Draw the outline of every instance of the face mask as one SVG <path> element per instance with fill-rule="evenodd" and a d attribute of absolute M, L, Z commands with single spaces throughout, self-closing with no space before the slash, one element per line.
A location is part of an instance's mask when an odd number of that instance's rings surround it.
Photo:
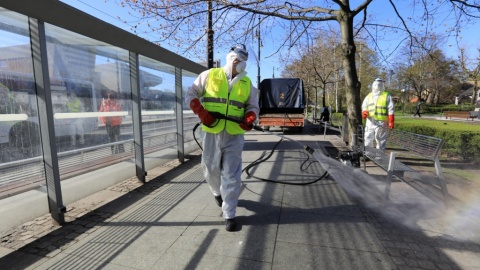
<path fill-rule="evenodd" d="M 243 72 L 246 68 L 246 62 L 242 61 L 243 62 L 239 62 L 236 66 L 236 70 L 238 74 L 239 73 Z"/>
<path fill-rule="evenodd" d="M 374 94 L 378 94 L 382 92 L 383 90 L 383 83 L 379 81 L 375 81 L 374 83 L 373 81 L 372 88 L 372 93 Z"/>

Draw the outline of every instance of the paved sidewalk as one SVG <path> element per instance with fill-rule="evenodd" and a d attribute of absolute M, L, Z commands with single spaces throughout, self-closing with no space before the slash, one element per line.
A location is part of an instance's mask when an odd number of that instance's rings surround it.
<path fill-rule="evenodd" d="M 390 201 L 384 202 L 381 198 L 383 172 L 372 166 L 367 166 L 368 175 L 359 169 L 345 166 L 327 154 L 329 149 L 347 148 L 336 134 L 323 135 L 312 129 L 302 134 L 287 134 L 280 143 L 280 133 L 263 133 L 256 131 L 248 133 L 243 157 L 244 167 L 261 158 L 266 159 L 243 173 L 244 183 L 237 211 L 238 229 L 235 233 L 225 231 L 220 209 L 215 203 L 201 172 L 199 152 L 193 153 L 183 165 L 173 162 L 149 172 L 149 182 L 143 185 L 132 179 L 68 207 L 67 224 L 61 227 L 52 224 L 47 216 L 14 229 L 8 234 L 0 237 L 0 269 L 272 269 L 480 269 L 480 216 L 475 204 L 461 209 L 457 207 L 447 208 L 441 203 L 431 201 L 402 182 L 393 182 Z M 314 156 L 303 150 L 306 145 L 315 150 Z M 281 181 L 289 184 L 278 184 L 269 181 Z M 273 147 L 277 150 L 267 159 Z M 327 168 L 329 175 L 322 178 Z"/>

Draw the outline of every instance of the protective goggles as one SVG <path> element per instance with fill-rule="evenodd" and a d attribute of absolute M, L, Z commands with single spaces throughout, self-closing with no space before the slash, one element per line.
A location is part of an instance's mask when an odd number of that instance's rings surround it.
<path fill-rule="evenodd" d="M 231 51 L 235 52 L 237 55 L 237 59 L 241 61 L 247 61 L 248 59 L 248 53 L 244 44 L 237 44 L 231 48 Z"/>

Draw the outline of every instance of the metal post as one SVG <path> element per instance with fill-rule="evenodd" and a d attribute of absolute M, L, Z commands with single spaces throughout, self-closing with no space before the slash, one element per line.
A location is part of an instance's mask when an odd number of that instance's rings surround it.
<path fill-rule="evenodd" d="M 391 187 L 391 183 L 394 170 L 395 160 L 396 154 L 395 152 L 391 152 L 390 155 L 388 168 L 387 173 L 387 178 L 385 188 L 385 199 L 388 200 L 389 198 L 390 191 Z"/>
<path fill-rule="evenodd" d="M 324 140 L 326 137 L 327 123 L 328 122 L 323 122 L 324 126 Z"/>
<path fill-rule="evenodd" d="M 135 162 L 136 166 L 136 175 L 138 180 L 145 183 L 147 173 L 145 167 L 144 156 L 143 139 L 142 124 L 141 105 L 140 92 L 139 65 L 138 54 L 133 52 L 129 53 L 130 76 L 132 96 L 132 117 L 134 137 Z"/>
<path fill-rule="evenodd" d="M 316 85 L 316 81 L 315 83 L 315 101 L 314 116 L 315 119 L 318 119 L 317 113 L 318 99 L 318 90 Z"/>
<path fill-rule="evenodd" d="M 348 116 L 346 112 L 343 112 L 343 118 L 342 129 L 342 133 L 341 135 L 344 142 L 348 142 L 348 137 L 349 131 L 348 124 L 349 126 Z"/>
<path fill-rule="evenodd" d="M 177 155 L 180 163 L 183 163 L 185 159 L 185 145 L 184 147 L 185 142 L 183 117 L 183 107 L 182 84 L 182 69 L 175 67 L 175 88 L 176 104 L 175 108 L 177 133 Z"/>
<path fill-rule="evenodd" d="M 208 69 L 213 68 L 213 36 L 214 32 L 212 29 L 212 1 L 210 0 L 208 2 L 208 13 L 207 11 L 208 16 L 207 19 L 208 23 L 207 30 L 207 65 Z"/>
<path fill-rule="evenodd" d="M 43 158 L 47 190 L 48 202 L 49 210 L 52 217 L 59 225 L 65 223 L 64 215 L 66 208 L 63 203 L 60 181 L 60 177 L 54 126 L 53 107 L 51 95 L 49 72 L 48 68 L 45 29 L 44 23 L 30 17 L 29 22 L 33 61 L 33 68 L 35 83 L 38 108 L 40 133 L 43 152 Z"/>
<path fill-rule="evenodd" d="M 261 45 L 260 28 L 260 16 L 258 19 L 258 22 L 259 20 L 257 33 L 258 39 L 258 52 L 257 73 L 257 89 L 260 89 L 260 77 L 261 79 L 260 72 L 260 57 L 261 49 L 260 51 Z"/>

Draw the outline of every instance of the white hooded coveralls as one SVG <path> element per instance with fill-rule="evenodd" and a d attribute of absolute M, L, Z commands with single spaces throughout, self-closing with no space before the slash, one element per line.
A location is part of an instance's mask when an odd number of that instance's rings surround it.
<path fill-rule="evenodd" d="M 221 195 L 223 200 L 222 208 L 223 216 L 227 220 L 235 217 L 241 186 L 242 160 L 242 154 L 244 143 L 244 135 L 230 135 L 224 128 L 220 133 L 215 134 L 204 132 L 203 137 L 203 143 L 202 166 L 206 180 L 213 195 L 217 196 Z M 210 69 L 201 73 L 194 82 L 192 86 L 187 92 L 185 98 L 185 104 L 190 104 L 191 100 L 204 96 Z M 258 118 L 259 113 L 258 96 L 258 90 L 251 84 L 249 97 L 245 105 L 245 113 L 252 111 Z M 231 64 L 227 55 L 227 63 L 224 69 L 226 72 L 229 83 L 229 92 L 237 81 L 247 73 L 242 72 L 232 79 L 231 76 Z"/>
<path fill-rule="evenodd" d="M 386 149 L 386 142 L 388 135 L 386 132 L 381 132 L 381 128 L 380 130 L 379 127 L 383 127 L 387 128 L 387 124 L 386 121 L 373 119 L 370 115 L 366 120 L 365 132 L 364 135 L 365 145 L 372 147 L 374 146 L 374 141 L 375 139 L 377 149 Z M 384 90 L 383 81 L 378 81 L 378 79 L 373 82 L 372 87 L 373 102 L 376 104 L 377 100 L 380 95 Z M 387 105 L 388 115 L 394 115 L 394 103 L 392 98 L 390 94 L 388 94 L 387 99 Z M 367 110 L 368 98 L 368 94 L 363 101 L 362 106 L 362 111 Z"/>

